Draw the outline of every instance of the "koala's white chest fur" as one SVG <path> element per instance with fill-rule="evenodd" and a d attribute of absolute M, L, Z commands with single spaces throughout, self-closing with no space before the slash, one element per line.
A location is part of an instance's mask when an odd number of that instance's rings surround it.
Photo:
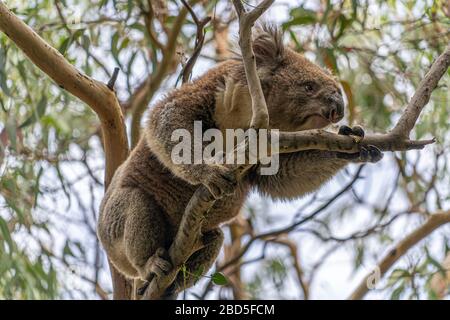
<path fill-rule="evenodd" d="M 219 91 L 216 95 L 216 104 L 215 108 L 214 119 L 218 127 L 222 130 L 240 128 L 245 129 L 250 126 L 251 118 L 252 117 L 251 98 L 247 87 L 237 83 L 230 79 L 227 79 L 226 81 L 224 90 Z"/>

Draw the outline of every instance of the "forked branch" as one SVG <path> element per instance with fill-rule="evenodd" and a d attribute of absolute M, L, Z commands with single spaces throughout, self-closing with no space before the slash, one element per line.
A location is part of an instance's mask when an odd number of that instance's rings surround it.
<path fill-rule="evenodd" d="M 184 6 L 186 7 L 195 23 L 197 29 L 196 34 L 195 47 L 192 55 L 186 63 L 181 73 L 182 77 L 182 83 L 188 82 L 191 77 L 193 68 L 199 56 L 202 49 L 205 38 L 205 27 L 207 23 L 212 19 L 208 16 L 200 20 L 198 18 L 192 8 L 185 0 L 181 0 Z"/>

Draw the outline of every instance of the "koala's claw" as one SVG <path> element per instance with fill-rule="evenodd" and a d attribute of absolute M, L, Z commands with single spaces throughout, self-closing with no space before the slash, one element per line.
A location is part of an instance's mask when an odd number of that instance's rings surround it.
<path fill-rule="evenodd" d="M 172 264 L 167 260 L 168 255 L 167 251 L 163 248 L 158 248 L 153 256 L 152 255 L 153 261 L 153 267 L 151 271 L 152 272 L 157 276 L 161 276 L 167 274 L 172 268 Z"/>
<path fill-rule="evenodd" d="M 156 251 L 147 261 L 144 268 L 140 271 L 141 275 L 141 279 L 145 281 L 144 285 L 137 289 L 137 294 L 143 296 L 147 288 L 154 277 L 160 277 L 169 273 L 172 269 L 172 265 L 169 260 L 167 251 L 164 248 L 160 247 Z"/>
<path fill-rule="evenodd" d="M 359 137 L 362 139 L 363 138 L 365 134 L 364 129 L 360 126 L 355 126 L 352 128 L 348 127 L 350 126 L 342 125 L 339 129 L 338 134 L 343 135 L 351 135 Z"/>
<path fill-rule="evenodd" d="M 383 158 L 383 154 L 377 147 L 372 145 L 367 145 L 369 146 L 361 146 L 359 152 L 357 153 L 344 153 L 338 152 L 337 154 L 337 158 L 344 159 L 354 162 L 368 162 L 375 163 L 382 159 Z"/>
<path fill-rule="evenodd" d="M 226 195 L 234 193 L 237 184 L 237 180 L 235 174 L 232 170 L 226 169 L 222 169 L 224 170 L 213 171 L 211 175 L 205 177 L 206 182 L 205 180 L 204 184 L 208 189 L 216 200 Z"/>
<path fill-rule="evenodd" d="M 384 156 L 380 149 L 379 150 L 376 146 L 370 145 L 367 146 L 368 157 L 366 161 L 368 161 L 374 163 L 380 161 L 383 157 Z"/>
<path fill-rule="evenodd" d="M 145 284 L 137 289 L 137 293 L 139 296 L 143 296 L 145 293 L 145 292 L 149 285 L 149 282 L 146 282 Z"/>
<path fill-rule="evenodd" d="M 383 154 L 376 146 L 370 145 L 366 145 L 368 146 L 361 146 L 359 154 L 359 158 L 355 159 L 357 162 L 368 162 L 375 163 L 382 159 L 383 158 Z"/>
<path fill-rule="evenodd" d="M 352 134 L 352 130 L 349 126 L 343 125 L 341 126 L 340 127 L 338 133 L 340 135 L 348 135 Z"/>
<path fill-rule="evenodd" d="M 172 283 L 166 290 L 163 295 L 162 298 L 165 300 L 176 300 L 177 294 L 177 288 L 176 283 Z"/>
<path fill-rule="evenodd" d="M 158 248 L 154 254 L 149 258 L 144 268 L 141 272 L 141 278 L 146 281 L 151 281 L 154 276 L 160 277 L 169 273 L 172 268 L 172 264 L 169 260 L 167 252 L 164 248 Z"/>
<path fill-rule="evenodd" d="M 364 129 L 360 126 L 357 125 L 352 128 L 352 134 L 359 137 L 364 138 L 365 134 L 365 133 Z"/>

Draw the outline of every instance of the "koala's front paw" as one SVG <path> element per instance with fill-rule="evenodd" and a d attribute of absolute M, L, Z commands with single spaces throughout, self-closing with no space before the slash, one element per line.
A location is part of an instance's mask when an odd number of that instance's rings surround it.
<path fill-rule="evenodd" d="M 350 161 L 357 162 L 371 162 L 373 163 L 377 162 L 383 158 L 383 154 L 376 146 L 370 145 L 365 146 L 361 146 L 359 153 L 344 153 L 338 152 L 337 157 L 341 159 L 346 159 Z M 343 135 L 351 136 L 355 139 L 356 138 L 356 142 L 360 142 L 364 138 L 365 134 L 364 129 L 360 126 L 355 126 L 351 128 L 348 126 L 344 125 L 339 128 L 338 134 Z"/>
<path fill-rule="evenodd" d="M 355 126 L 352 128 L 348 127 L 350 126 L 342 125 L 339 129 L 338 134 L 342 135 L 346 135 L 358 137 L 361 139 L 364 138 L 365 133 L 363 128 L 360 126 Z"/>
<path fill-rule="evenodd" d="M 234 171 L 230 168 L 223 166 L 211 166 L 203 179 L 203 183 L 208 189 L 216 200 L 226 195 L 234 193 L 237 183 L 237 179 Z"/>

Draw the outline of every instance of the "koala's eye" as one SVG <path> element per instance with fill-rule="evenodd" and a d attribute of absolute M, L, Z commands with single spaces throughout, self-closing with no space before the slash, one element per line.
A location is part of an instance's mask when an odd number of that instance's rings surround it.
<path fill-rule="evenodd" d="M 309 82 L 304 84 L 304 88 L 307 93 L 311 93 L 313 92 L 315 87 L 314 84 L 315 83 Z"/>

